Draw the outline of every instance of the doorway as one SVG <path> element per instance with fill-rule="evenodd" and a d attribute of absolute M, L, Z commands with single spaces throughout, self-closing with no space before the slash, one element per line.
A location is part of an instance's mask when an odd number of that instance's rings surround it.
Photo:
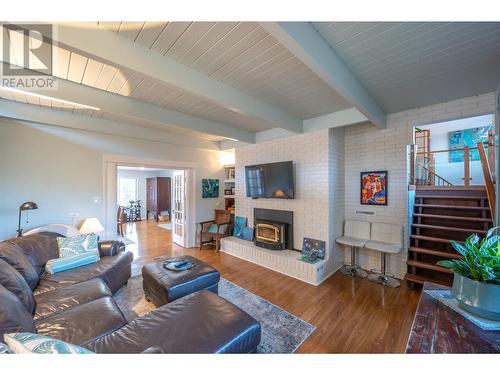
<path fill-rule="evenodd" d="M 117 232 L 121 237 L 122 241 L 129 244 L 128 250 L 133 252 L 136 259 L 149 258 L 153 253 L 157 254 L 160 249 L 152 243 L 160 241 L 172 242 L 171 246 L 163 246 L 164 252 L 175 244 L 185 248 L 185 237 L 185 174 L 185 170 L 169 169 L 147 166 L 141 166 L 117 165 Z"/>
<path fill-rule="evenodd" d="M 105 155 L 103 165 L 104 183 L 103 202 L 106 231 L 110 233 L 119 231 L 119 206 L 124 207 L 124 228 L 129 228 L 128 232 L 124 230 L 124 238 L 130 237 L 131 242 L 138 242 L 132 237 L 137 236 L 137 228 L 142 228 L 142 233 L 147 233 L 146 228 L 153 226 L 167 232 L 173 243 L 183 247 L 194 247 L 195 233 L 194 215 L 195 211 L 194 187 L 194 166 L 190 163 L 184 163 L 110 155 Z"/>

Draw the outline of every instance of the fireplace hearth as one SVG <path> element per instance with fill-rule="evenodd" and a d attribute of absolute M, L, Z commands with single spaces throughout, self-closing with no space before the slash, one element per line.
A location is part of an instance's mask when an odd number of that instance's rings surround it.
<path fill-rule="evenodd" d="M 254 241 L 255 245 L 261 247 L 272 250 L 276 250 L 293 249 L 293 212 L 289 211 L 255 208 L 254 209 L 254 224 L 255 232 Z"/>

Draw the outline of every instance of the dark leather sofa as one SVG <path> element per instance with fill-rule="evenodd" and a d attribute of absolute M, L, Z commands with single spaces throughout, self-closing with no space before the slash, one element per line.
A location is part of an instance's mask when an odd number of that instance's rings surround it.
<path fill-rule="evenodd" d="M 115 241 L 99 242 L 101 260 L 97 263 L 51 275 L 44 272 L 46 261 L 58 256 L 56 233 L 40 233 L 0 242 L 0 343 L 4 333 L 17 332 L 36 332 L 82 346 L 99 353 L 247 353 L 255 351 L 260 341 L 261 333 L 260 324 L 247 314 L 227 301 L 208 291 L 195 293 L 161 307 L 128 323 L 111 296 L 130 279 L 132 254 L 124 251 L 124 244 Z"/>
<path fill-rule="evenodd" d="M 120 241 L 99 241 L 100 262 L 54 274 L 45 273 L 45 264 L 49 259 L 58 258 L 57 233 L 40 233 L 0 242 L 0 342 L 4 333 L 20 331 L 27 332 L 35 332 L 77 344 L 82 344 L 118 329 L 128 323 L 111 297 L 122 286 L 127 282 L 131 275 L 132 253 L 124 251 L 125 247 Z"/>

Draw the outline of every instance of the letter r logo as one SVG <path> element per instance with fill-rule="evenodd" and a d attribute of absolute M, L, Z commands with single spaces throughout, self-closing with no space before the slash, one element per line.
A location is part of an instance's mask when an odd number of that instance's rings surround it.
<path fill-rule="evenodd" d="M 19 76 L 52 75 L 52 66 L 53 68 L 52 39 L 53 27 L 49 24 L 9 24 L 5 23 L 0 25 L 2 26 L 2 42 L 3 46 L 2 50 L 3 70 L 2 72 L 4 76 Z"/>

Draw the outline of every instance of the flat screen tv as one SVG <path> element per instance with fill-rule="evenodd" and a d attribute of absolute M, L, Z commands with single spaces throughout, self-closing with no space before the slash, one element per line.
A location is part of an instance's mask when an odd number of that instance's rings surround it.
<path fill-rule="evenodd" d="M 284 162 L 245 166 L 246 186 L 247 197 L 256 198 L 269 198 L 290 199 L 294 199 L 294 186 L 293 165 L 292 161 L 287 161 Z"/>

